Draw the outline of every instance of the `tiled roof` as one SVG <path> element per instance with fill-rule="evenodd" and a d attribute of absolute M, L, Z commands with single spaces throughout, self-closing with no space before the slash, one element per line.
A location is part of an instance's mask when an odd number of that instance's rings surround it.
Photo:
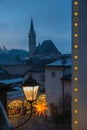
<path fill-rule="evenodd" d="M 71 54 L 66 54 L 62 55 L 59 59 L 52 63 L 47 65 L 48 67 L 51 66 L 61 66 L 59 67 L 64 66 L 71 66 L 72 64 L 72 59 Z"/>
<path fill-rule="evenodd" d="M 0 83 L 5 84 L 7 85 L 16 83 L 21 82 L 22 82 L 22 78 L 16 78 L 12 79 L 0 80 Z"/>

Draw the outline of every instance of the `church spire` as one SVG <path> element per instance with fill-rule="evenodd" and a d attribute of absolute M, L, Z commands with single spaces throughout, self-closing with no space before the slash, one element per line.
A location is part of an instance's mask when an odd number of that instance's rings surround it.
<path fill-rule="evenodd" d="M 33 57 L 35 52 L 36 46 L 36 34 L 34 30 L 33 19 L 31 17 L 30 29 L 29 36 L 28 34 L 29 40 L 29 56 L 32 57 Z"/>
<path fill-rule="evenodd" d="M 30 32 L 34 32 L 34 30 L 33 19 L 31 17 L 31 23 L 30 28 Z"/>

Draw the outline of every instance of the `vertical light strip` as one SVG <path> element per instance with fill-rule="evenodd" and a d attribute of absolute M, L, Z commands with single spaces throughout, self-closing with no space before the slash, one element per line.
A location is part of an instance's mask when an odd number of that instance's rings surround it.
<path fill-rule="evenodd" d="M 79 126 L 78 128 L 79 124 L 79 120 L 78 113 L 79 115 L 78 104 L 79 101 L 78 96 L 78 90 L 79 92 L 78 83 L 79 78 L 78 75 L 78 68 L 79 70 L 78 66 L 78 62 L 79 58 L 78 54 L 79 46 L 79 38 L 78 40 L 79 35 L 78 30 L 79 32 L 79 16 L 78 18 L 79 14 L 78 10 L 79 8 L 79 4 L 78 0 L 73 0 L 73 12 L 72 10 L 73 16 L 73 22 L 71 23 L 73 23 L 72 27 L 73 25 L 72 36 L 73 34 L 72 39 L 73 44 L 72 42 L 73 50 L 73 74 L 72 78 L 73 76 L 72 82 L 73 80 L 73 89 L 72 87 L 73 91 L 73 95 L 72 93 L 73 96 L 72 101 L 73 99 L 72 104 L 73 102 L 72 107 L 72 130 L 79 130 Z"/>

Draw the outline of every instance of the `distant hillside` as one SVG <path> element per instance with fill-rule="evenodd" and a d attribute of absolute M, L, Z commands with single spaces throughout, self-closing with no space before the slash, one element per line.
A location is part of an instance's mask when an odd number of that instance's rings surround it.
<path fill-rule="evenodd" d="M 3 64 L 22 64 L 29 63 L 31 59 L 34 61 L 35 64 L 35 60 L 37 63 L 37 60 L 44 59 L 48 59 L 46 60 L 50 59 L 54 59 L 53 60 L 57 59 L 62 55 L 60 51 L 56 48 L 55 44 L 50 40 L 45 40 L 41 43 L 43 44 L 40 44 L 36 47 L 33 57 L 28 60 L 29 54 L 26 50 L 18 49 L 14 49 L 8 50 L 4 45 L 2 49 L 2 47 L 0 47 L 0 65 Z"/>
<path fill-rule="evenodd" d="M 17 62 L 22 60 L 26 58 L 27 56 L 28 58 L 28 52 L 26 50 L 18 49 L 10 49 L 12 50 L 4 49 L 0 49 L 0 64 L 12 62 L 12 63 L 17 61 Z"/>

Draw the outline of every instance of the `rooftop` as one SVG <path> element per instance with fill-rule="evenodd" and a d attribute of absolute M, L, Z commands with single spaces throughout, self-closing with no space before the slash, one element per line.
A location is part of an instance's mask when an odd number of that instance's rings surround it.
<path fill-rule="evenodd" d="M 56 54 L 60 56 L 61 55 L 60 51 L 59 51 L 51 40 L 47 40 L 43 41 L 41 45 L 39 44 L 36 49 L 35 53 L 36 55 L 41 54 L 43 55 L 44 53 L 45 56 L 52 55 Z"/>
<path fill-rule="evenodd" d="M 66 54 L 62 55 L 59 59 L 52 63 L 47 65 L 48 67 L 51 66 L 61 66 L 59 67 L 64 66 L 71 66 L 72 64 L 72 59 L 71 54 Z"/>
<path fill-rule="evenodd" d="M 2 84 L 6 84 L 7 85 L 15 83 L 22 82 L 22 78 L 16 78 L 12 79 L 0 80 L 1 85 Z"/>

